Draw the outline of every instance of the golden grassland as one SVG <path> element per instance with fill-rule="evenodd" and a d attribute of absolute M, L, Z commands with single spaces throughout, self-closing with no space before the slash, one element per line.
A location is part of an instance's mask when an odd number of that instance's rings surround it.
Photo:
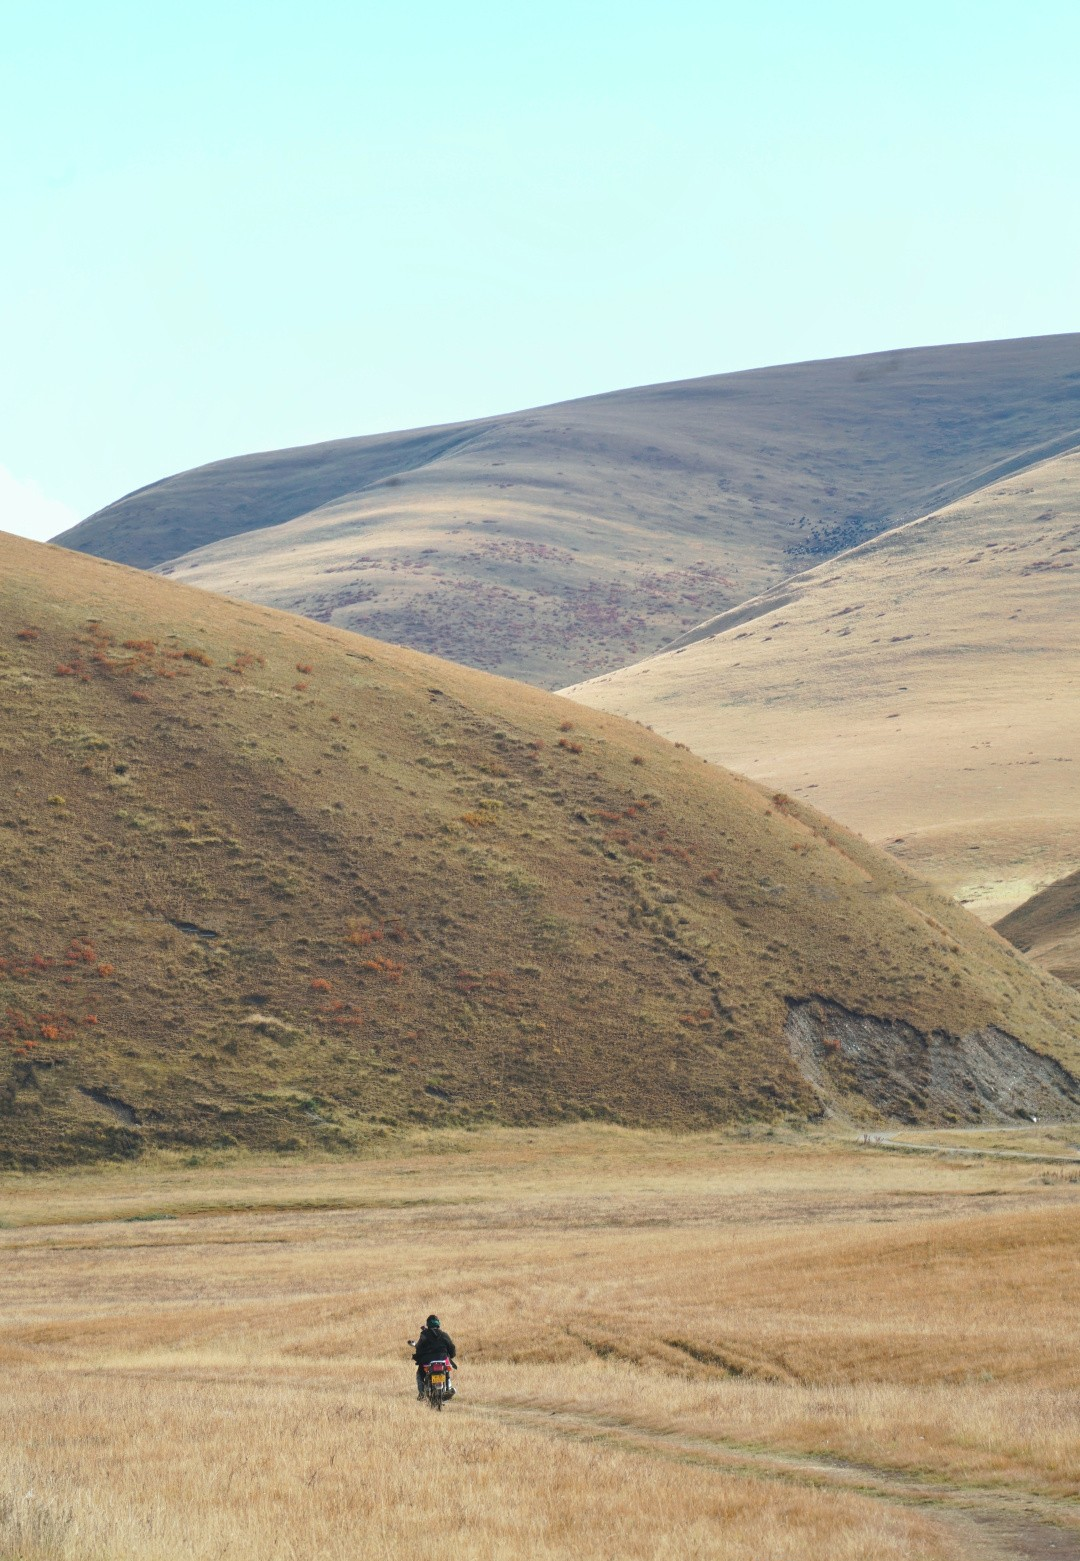
<path fill-rule="evenodd" d="M 1076 1327 L 1080 1183 L 1053 1166 L 1002 1160 L 907 1157 L 809 1134 L 763 1131 L 682 1136 L 581 1124 L 575 1127 L 401 1136 L 367 1161 L 156 1155 L 133 1167 L 6 1175 L 0 1181 L 0 1555 L 7 1561 L 201 1561 L 205 1558 L 380 1557 L 714 1557 L 724 1561 L 944 1561 L 1080 1555 L 1080 1355 Z M 457 1339 L 460 1395 L 440 1417 L 414 1402 L 406 1338 L 433 1306 Z"/>
<path fill-rule="evenodd" d="M 1080 864 L 1080 820 L 1074 776 L 1080 759 L 1080 658 L 1074 624 L 1080 539 L 1080 454 L 1073 450 L 978 491 L 793 578 L 746 610 L 738 622 L 703 625 L 683 647 L 572 689 L 573 697 L 647 722 L 705 756 L 804 798 L 886 848 L 990 922 Z"/>
<path fill-rule="evenodd" d="M 807 808 L 734 777 L 630 724 L 524 687 L 76 554 L 6 538 L 0 551 L 0 1160 L 19 1165 L 139 1153 L 147 1144 L 352 1149 L 402 1124 L 604 1118 L 643 1125 L 690 1126 L 813 1115 L 822 1108 L 783 1040 L 789 1002 L 824 997 L 848 1009 L 959 1035 L 993 1024 L 1080 1072 L 1080 1000 L 892 861 Z"/>

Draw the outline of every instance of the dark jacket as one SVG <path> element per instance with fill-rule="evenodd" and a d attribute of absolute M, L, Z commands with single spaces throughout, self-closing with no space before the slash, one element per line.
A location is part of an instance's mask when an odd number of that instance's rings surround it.
<path fill-rule="evenodd" d="M 435 1360 L 454 1357 L 456 1353 L 453 1341 L 443 1329 L 429 1329 L 425 1326 L 421 1331 L 415 1346 L 413 1359 L 418 1365 L 427 1364 Z"/>

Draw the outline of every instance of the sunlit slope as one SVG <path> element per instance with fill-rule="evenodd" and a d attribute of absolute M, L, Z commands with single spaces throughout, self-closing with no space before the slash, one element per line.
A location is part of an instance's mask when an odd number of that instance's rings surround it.
<path fill-rule="evenodd" d="M 1080 1071 L 1080 1000 L 893 862 L 824 820 L 623 722 L 540 692 L 258 607 L 245 606 L 81 555 L 7 538 L 1 541 L 0 909 L 3 915 L 0 1146 L 9 1161 L 135 1150 L 140 1143 L 349 1144 L 379 1122 L 500 1120 L 529 1123 L 591 1115 L 678 1126 L 821 1111 L 824 1093 L 798 1066 L 784 1032 L 790 1003 L 812 998 L 959 1037 L 992 1025 Z M 939 1107 L 915 1090 L 901 1108 L 915 1120 Z M 851 1082 L 837 1053 L 829 1099 Z M 874 1082 L 861 1081 L 862 1105 L 873 1110 Z"/>
<path fill-rule="evenodd" d="M 769 588 L 794 571 L 975 488 L 1001 472 L 1080 441 L 1080 335 L 904 351 L 772 368 L 625 391 L 467 424 L 242 457 L 182 474 L 129 495 L 65 534 L 65 544 L 139 566 L 164 565 L 178 578 L 536 683 L 558 686 L 648 655 L 702 619 Z"/>
<path fill-rule="evenodd" d="M 1080 870 L 1050 885 L 1019 906 L 996 925 L 1000 933 L 1058 979 L 1080 989 Z"/>
<path fill-rule="evenodd" d="M 572 690 L 575 698 L 638 718 L 715 760 L 806 798 L 904 859 L 990 920 L 1080 863 L 1080 638 L 1076 629 L 1080 579 L 1080 454 L 1049 461 L 804 574 L 730 618 L 702 628 L 685 647 Z"/>

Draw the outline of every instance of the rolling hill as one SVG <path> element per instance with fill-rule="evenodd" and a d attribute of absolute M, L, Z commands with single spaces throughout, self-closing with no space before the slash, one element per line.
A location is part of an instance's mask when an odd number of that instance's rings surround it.
<path fill-rule="evenodd" d="M 577 699 L 639 719 L 709 758 L 806 798 L 894 853 L 990 921 L 1080 864 L 1080 644 L 1075 627 L 1080 568 L 1080 453 L 1045 462 L 881 536 L 708 623 L 661 655 L 568 691 Z"/>
<path fill-rule="evenodd" d="M 893 352 L 780 367 L 636 389 L 449 427 L 349 440 L 222 461 L 131 493 L 57 539 L 67 546 L 141 567 L 161 568 L 176 578 L 552 688 L 647 656 L 707 617 L 766 591 L 794 572 L 1080 441 L 1080 335 Z"/>
<path fill-rule="evenodd" d="M 1080 989 L 1080 871 L 1076 871 L 1046 887 L 997 923 L 997 930 L 1017 947 L 1029 954 L 1033 961 L 1062 981 Z"/>
<path fill-rule="evenodd" d="M 398 1123 L 547 1122 L 585 1116 L 682 1127 L 840 1112 L 859 1120 L 957 1121 L 1080 1113 L 1080 1000 L 906 870 L 803 804 L 764 791 L 631 724 L 530 688 L 65 550 L 0 536 L 0 1161 L 38 1165 L 170 1145 L 347 1148 Z"/>

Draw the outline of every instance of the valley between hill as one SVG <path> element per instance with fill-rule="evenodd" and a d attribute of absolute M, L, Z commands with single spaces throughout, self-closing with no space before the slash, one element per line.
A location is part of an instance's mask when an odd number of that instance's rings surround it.
<path fill-rule="evenodd" d="M 997 931 L 1030 956 L 1033 961 L 1059 979 L 1080 989 L 1080 870 L 1069 874 L 1044 888 L 997 923 Z"/>
<path fill-rule="evenodd" d="M 696 629 L 666 653 L 567 690 L 574 699 L 638 719 L 711 759 L 814 803 L 899 857 L 987 920 L 995 920 L 1080 863 L 1080 645 L 1076 632 L 1077 581 L 1080 576 L 1080 453 L 1045 462 L 885 534 Z"/>
<path fill-rule="evenodd" d="M 1080 441 L 1080 335 L 889 352 L 643 387 L 464 424 L 244 456 L 180 474 L 126 496 L 56 539 L 67 546 L 142 567 L 161 567 L 178 579 L 544 686 L 572 683 L 649 655 L 694 625 L 769 589 L 794 572 Z"/>
<path fill-rule="evenodd" d="M 839 1113 L 855 1120 L 974 1121 L 1018 1114 L 1076 1115 L 1080 1000 L 889 858 L 789 796 L 768 793 L 625 721 L 516 684 L 60 549 L 0 537 L 0 916 L 0 1154 L 7 1164 L 43 1164 L 171 1145 L 352 1148 L 405 1123 L 553 1122 L 589 1116 L 675 1127 Z"/>

